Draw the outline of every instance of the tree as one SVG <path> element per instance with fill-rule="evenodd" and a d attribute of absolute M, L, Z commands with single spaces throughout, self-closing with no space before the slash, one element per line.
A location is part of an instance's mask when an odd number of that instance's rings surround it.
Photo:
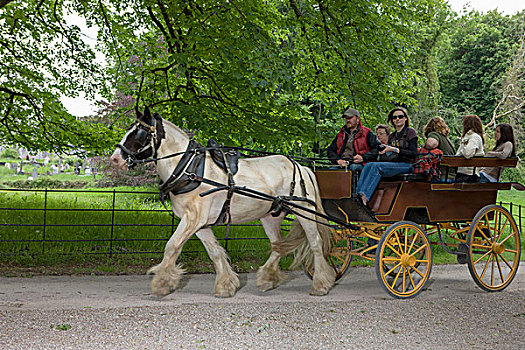
<path fill-rule="evenodd" d="M 504 75 L 508 68 L 510 60 L 519 43 L 519 35 L 516 31 L 517 27 L 513 23 L 516 17 L 504 16 L 496 11 L 492 11 L 484 14 L 473 11 L 465 16 L 458 18 L 449 35 L 450 40 L 448 44 L 443 46 L 439 54 L 440 59 L 439 68 L 439 78 L 444 105 L 453 107 L 461 113 L 476 113 L 484 120 L 489 120 L 498 102 L 498 89 L 502 84 Z"/>
<path fill-rule="evenodd" d="M 0 142 L 6 144 L 23 145 L 30 149 L 71 151 L 82 147 L 86 150 L 97 148 L 104 144 L 108 134 L 102 126 L 83 123 L 78 121 L 66 111 L 59 99 L 61 95 L 75 97 L 81 90 L 92 96 L 96 86 L 103 86 L 103 71 L 93 63 L 94 53 L 82 40 L 79 28 L 74 25 L 66 25 L 63 17 L 68 8 L 62 2 L 40 1 L 5 1 L 0 4 Z M 92 135 L 101 135 L 98 139 Z"/>
<path fill-rule="evenodd" d="M 2 33 L 2 76 L 10 77 L 0 81 L 1 119 L 0 140 L 41 148 L 72 144 L 87 148 L 104 147 L 115 139 L 112 129 L 100 123 L 83 124 L 78 122 L 65 111 L 58 99 L 59 95 L 74 96 L 79 90 L 91 95 L 99 88 L 104 97 L 121 96 L 110 100 L 111 112 L 130 109 L 134 97 L 139 97 L 138 104 L 147 105 L 184 128 L 194 130 L 201 137 L 212 137 L 229 144 L 248 144 L 256 146 L 289 148 L 300 140 L 307 142 L 314 139 L 313 106 L 323 106 L 325 119 L 318 121 L 321 132 L 334 132 L 334 123 L 338 123 L 342 109 L 350 105 L 363 111 L 365 123 L 375 124 L 393 104 L 415 104 L 415 72 L 410 63 L 419 50 L 414 28 L 433 21 L 436 13 L 445 7 L 443 0 L 314 1 L 310 0 L 222 1 L 187 0 L 167 1 L 158 0 L 40 1 L 10 1 L 0 8 L 0 29 Z M 74 12 L 85 18 L 88 24 L 99 26 L 99 49 L 105 53 L 110 69 L 106 72 L 93 63 L 94 52 L 82 42 L 78 28 L 65 23 L 62 13 Z M 33 137 L 35 131 L 48 139 Z M 17 126 L 21 118 L 23 127 Z"/>

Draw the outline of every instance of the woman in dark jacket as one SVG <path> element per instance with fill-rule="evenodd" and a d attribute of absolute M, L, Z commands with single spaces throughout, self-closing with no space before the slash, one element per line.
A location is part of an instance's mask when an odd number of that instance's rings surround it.
<path fill-rule="evenodd" d="M 413 163 L 417 155 L 418 138 L 416 130 L 409 127 L 409 120 L 407 111 L 401 107 L 396 107 L 389 112 L 387 119 L 395 128 L 395 132 L 389 135 L 388 143 L 380 153 L 382 155 L 390 154 L 388 161 L 384 161 L 368 163 L 364 167 L 358 182 L 357 192 L 361 199 L 363 204 L 367 205 L 382 177 L 391 177 L 400 174 L 413 172 Z"/>

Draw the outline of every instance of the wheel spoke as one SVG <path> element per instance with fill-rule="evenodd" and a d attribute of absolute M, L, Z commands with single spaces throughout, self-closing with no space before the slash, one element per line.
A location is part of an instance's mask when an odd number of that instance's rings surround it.
<path fill-rule="evenodd" d="M 401 260 L 401 259 L 393 257 L 384 257 L 386 258 L 382 258 L 382 261 L 393 263 L 391 262 L 400 262 Z"/>
<path fill-rule="evenodd" d="M 509 222 L 508 217 L 504 224 L 499 231 L 499 234 L 495 238 L 495 242 L 498 242 L 502 235 L 506 226 Z"/>
<path fill-rule="evenodd" d="M 423 278 L 425 276 L 416 268 L 412 267 L 413 270 L 417 273 Z"/>
<path fill-rule="evenodd" d="M 416 288 L 415 284 L 412 277 L 409 269 L 407 267 L 408 274 L 413 290 L 417 289 Z"/>
<path fill-rule="evenodd" d="M 476 226 L 476 230 L 478 230 L 481 234 L 487 243 L 491 244 L 492 240 L 488 238 L 479 226 Z M 488 224 L 486 225 L 489 230 L 490 230 L 490 228 Z"/>
<path fill-rule="evenodd" d="M 400 249 L 399 249 L 403 255 L 404 251 L 404 250 L 402 246 L 397 232 L 394 233 L 394 234 L 398 243 Z"/>
<path fill-rule="evenodd" d="M 493 257 L 493 255 L 490 255 L 489 259 L 486 262 L 485 266 L 481 275 L 480 278 L 482 280 L 486 272 L 488 266 Z"/>
<path fill-rule="evenodd" d="M 493 248 L 490 246 L 479 244 L 472 243 L 471 246 L 474 247 L 482 249 L 489 250 Z"/>
<path fill-rule="evenodd" d="M 409 255 L 414 256 L 423 249 L 425 248 L 425 245 L 423 245 L 420 247 L 415 251 L 411 254 Z"/>
<path fill-rule="evenodd" d="M 512 270 L 513 270 L 513 268 L 501 254 L 498 254 L 498 255 L 505 264 Z"/>
<path fill-rule="evenodd" d="M 410 254 L 411 250 L 412 250 L 419 235 L 417 232 L 414 235 L 414 237 L 411 243 L 409 248 L 407 249 L 406 253 L 409 254 Z"/>
<path fill-rule="evenodd" d="M 509 238 L 514 237 L 514 234 L 510 234 L 510 235 L 505 238 L 505 239 L 498 243 L 502 244 L 508 240 Z"/>
<path fill-rule="evenodd" d="M 404 243 L 404 249 L 405 249 L 404 253 L 408 253 L 407 247 L 408 245 L 408 241 L 407 243 L 408 237 L 408 227 L 405 228 Z"/>
<path fill-rule="evenodd" d="M 387 242 L 384 243 L 395 253 L 396 253 L 400 258 L 402 254 L 400 253 L 393 247 Z"/>
<path fill-rule="evenodd" d="M 394 289 L 394 287 L 400 274 L 402 270 L 401 268 L 400 268 L 394 279 L 393 284 L 391 286 L 392 289 Z M 398 265 L 401 266 L 401 264 Z"/>
<path fill-rule="evenodd" d="M 489 251 L 486 252 L 488 253 L 483 254 L 480 258 L 473 263 L 473 265 L 475 265 L 488 255 L 492 252 L 491 251 L 490 249 Z"/>
<path fill-rule="evenodd" d="M 391 272 L 396 270 L 397 268 L 401 266 L 401 263 L 398 264 L 394 266 L 394 267 L 384 274 L 385 277 L 391 273 Z"/>
<path fill-rule="evenodd" d="M 495 212 L 494 215 L 494 231 L 493 229 L 494 235 L 494 239 L 496 239 L 496 233 L 499 232 L 498 228 L 498 224 L 500 216 L 500 212 Z M 490 231 L 490 226 L 489 228 L 489 233 Z"/>
<path fill-rule="evenodd" d="M 505 282 L 504 281 L 503 272 L 502 272 L 500 263 L 497 255 L 496 254 L 495 259 L 497 263 L 498 268 L 501 280 L 501 283 Z"/>
<path fill-rule="evenodd" d="M 402 270 L 403 272 L 402 283 L 403 281 L 402 286 L 402 293 L 405 293 L 406 289 L 406 269 L 407 271 L 406 267 L 403 266 Z"/>
<path fill-rule="evenodd" d="M 495 254 L 491 256 L 493 257 L 491 264 L 491 285 L 494 285 L 495 265 L 496 256 Z"/>

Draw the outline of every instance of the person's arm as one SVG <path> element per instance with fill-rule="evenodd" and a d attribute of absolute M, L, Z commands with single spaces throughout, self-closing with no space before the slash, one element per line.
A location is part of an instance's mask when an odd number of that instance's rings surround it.
<path fill-rule="evenodd" d="M 439 145 L 439 141 L 436 139 L 432 137 L 428 137 L 424 145 L 424 148 L 428 150 L 431 150 L 437 148 Z"/>
<path fill-rule="evenodd" d="M 511 154 L 512 152 L 513 146 L 511 142 L 505 142 L 503 146 L 503 150 L 499 151 L 491 151 L 487 152 L 487 156 L 497 157 L 500 159 L 504 159 L 508 158 Z"/>
<path fill-rule="evenodd" d="M 462 156 L 468 159 L 472 158 L 476 153 L 477 149 L 478 149 L 481 142 L 481 138 L 479 135 L 475 134 L 470 136 L 467 143 L 463 149 Z"/>
<path fill-rule="evenodd" d="M 362 155 L 363 161 L 364 162 L 369 162 L 377 159 L 378 153 L 379 151 L 379 147 L 381 144 L 376 135 L 371 131 L 370 131 L 367 136 L 367 142 L 368 146 L 371 150 Z"/>

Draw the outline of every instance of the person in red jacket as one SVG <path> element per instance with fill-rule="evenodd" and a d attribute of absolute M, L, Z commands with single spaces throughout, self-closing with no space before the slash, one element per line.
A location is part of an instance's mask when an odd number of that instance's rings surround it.
<path fill-rule="evenodd" d="M 376 136 L 372 130 L 362 125 L 359 112 L 352 108 L 348 108 L 341 117 L 345 118 L 345 124 L 340 130 L 331 144 L 327 149 L 327 156 L 333 163 L 342 167 L 346 167 L 350 170 L 359 172 L 363 169 L 364 163 L 372 161 L 376 159 L 378 155 L 379 147 L 380 143 Z"/>

